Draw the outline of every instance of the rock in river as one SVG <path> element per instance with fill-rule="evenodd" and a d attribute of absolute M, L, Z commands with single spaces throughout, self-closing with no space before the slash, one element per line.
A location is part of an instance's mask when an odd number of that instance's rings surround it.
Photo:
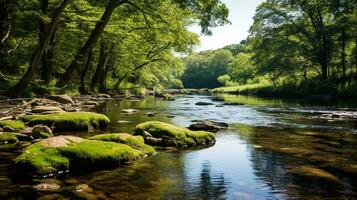
<path fill-rule="evenodd" d="M 5 132 L 14 132 L 23 130 L 25 128 L 25 124 L 21 121 L 9 120 L 3 120 L 5 121 L 0 121 L 0 127 L 4 129 L 2 130 Z M 11 131 L 8 130 L 12 129 L 11 130 Z"/>
<path fill-rule="evenodd" d="M 191 130 L 198 131 L 200 130 L 212 132 L 217 132 L 221 130 L 227 129 L 229 124 L 221 122 L 207 121 L 200 121 L 196 123 L 189 126 L 190 131 Z"/>
<path fill-rule="evenodd" d="M 67 95 L 52 95 L 54 96 L 49 96 L 48 99 L 58 102 L 62 104 L 74 104 L 73 100 L 72 99 L 72 98 Z"/>
<path fill-rule="evenodd" d="M 33 113 L 42 114 L 48 114 L 55 113 L 64 112 L 64 110 L 58 107 L 52 106 L 36 106 L 34 107 L 33 107 L 31 112 Z"/>
<path fill-rule="evenodd" d="M 152 145 L 166 147 L 173 147 L 182 148 L 204 146 L 212 146 L 215 142 L 215 137 L 213 133 L 202 131 L 192 131 L 188 129 L 174 126 L 174 125 L 162 122 L 156 121 L 149 121 L 136 126 L 134 135 L 141 135 L 143 136 L 148 133 L 153 137 L 145 137 L 145 142 Z"/>
<path fill-rule="evenodd" d="M 18 168 L 19 172 L 25 172 L 34 175 L 46 175 L 67 170 L 78 171 L 82 172 L 86 170 L 94 170 L 117 166 L 121 163 L 124 163 L 135 160 L 148 154 L 134 143 L 126 141 L 129 144 L 124 144 L 119 141 L 114 142 L 94 140 L 90 140 L 72 136 L 58 136 L 42 140 L 26 148 L 22 155 L 16 158 L 15 163 Z"/>
<path fill-rule="evenodd" d="M 214 103 L 206 102 L 198 102 L 194 105 L 203 106 L 214 105 Z"/>
<path fill-rule="evenodd" d="M 86 130 L 90 127 L 99 128 L 105 128 L 110 122 L 109 118 L 104 115 L 96 113 L 88 112 L 75 112 L 71 113 L 65 112 L 52 114 L 42 115 L 32 115 L 22 116 L 20 119 L 25 122 L 27 122 L 30 126 L 41 125 L 39 124 L 45 125 L 51 127 L 55 127 L 55 131 L 74 130 Z"/>
<path fill-rule="evenodd" d="M 136 113 L 140 112 L 139 111 L 135 109 L 125 109 L 121 111 L 123 112 L 121 113 L 129 115 Z"/>

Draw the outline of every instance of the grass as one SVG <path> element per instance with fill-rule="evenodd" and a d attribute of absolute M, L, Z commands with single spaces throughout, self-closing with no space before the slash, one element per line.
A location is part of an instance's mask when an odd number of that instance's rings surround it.
<path fill-rule="evenodd" d="M 213 91 L 213 92 L 218 93 L 244 93 L 251 92 L 255 90 L 259 90 L 263 88 L 268 88 L 273 86 L 271 85 L 264 84 L 258 83 L 256 84 L 249 84 L 245 85 L 231 86 L 216 88 Z"/>
<path fill-rule="evenodd" d="M 8 126 L 12 128 L 16 131 L 20 131 L 24 129 L 25 128 L 25 124 L 21 121 L 7 120 L 3 120 L 5 121 L 0 121 L 0 127 Z"/>
<path fill-rule="evenodd" d="M 212 91 L 218 93 L 243 94 L 244 95 L 254 95 L 264 97 L 272 97 L 295 98 L 311 98 L 315 96 L 330 96 L 334 98 L 357 98 L 357 81 L 352 81 L 344 83 L 341 83 L 337 80 L 330 79 L 332 80 L 311 80 L 296 82 L 287 81 L 279 83 L 275 88 L 273 84 L 266 82 L 262 83 L 242 85 L 225 87 L 217 88 Z"/>
<path fill-rule="evenodd" d="M 64 113 L 59 113 L 44 115 L 30 115 L 24 116 L 20 118 L 22 121 L 26 122 L 31 126 L 41 124 L 46 125 L 50 127 L 54 126 L 56 129 L 54 130 L 83 130 L 88 129 L 89 126 L 93 126 L 95 128 L 103 128 L 107 126 L 110 122 L 109 118 L 104 115 L 96 113 L 86 112 L 76 112 L 70 113 L 62 112 Z"/>
<path fill-rule="evenodd" d="M 133 148 L 128 145 L 109 142 L 84 139 L 82 142 L 72 142 L 66 146 L 57 148 L 45 146 L 40 142 L 33 144 L 26 149 L 23 154 L 16 158 L 15 163 L 19 167 L 27 172 L 40 175 L 45 175 L 56 172 L 69 169 L 76 171 L 76 170 L 80 171 L 90 169 L 98 169 L 104 167 L 117 165 L 124 162 L 135 160 L 146 154 L 143 152 Z"/>
<path fill-rule="evenodd" d="M 151 154 L 155 153 L 155 149 L 154 148 L 150 146 L 145 144 L 144 139 L 142 136 L 134 136 L 129 134 L 123 133 L 116 134 L 114 133 L 112 134 L 103 134 L 94 136 L 88 139 L 95 140 L 103 141 L 114 142 L 124 144 L 125 144 L 135 149 L 137 149 L 142 151 L 147 154 Z"/>
<path fill-rule="evenodd" d="M 3 132 L 5 133 L 0 133 L 0 144 L 13 143 L 15 143 L 19 141 L 15 134 L 11 133 L 9 133 Z"/>
<path fill-rule="evenodd" d="M 192 147 L 202 145 L 210 145 L 215 143 L 215 137 L 213 133 L 202 131 L 192 131 L 185 128 L 178 127 L 171 124 L 166 123 L 157 121 L 150 121 L 137 125 L 135 129 L 135 135 L 144 135 L 145 131 L 150 133 L 153 137 L 158 138 L 162 138 L 164 142 L 163 141 L 163 146 L 187 147 Z"/>

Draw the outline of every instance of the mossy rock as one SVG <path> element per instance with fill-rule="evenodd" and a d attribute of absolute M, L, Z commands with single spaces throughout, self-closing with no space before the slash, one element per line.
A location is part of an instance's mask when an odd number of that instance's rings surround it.
<path fill-rule="evenodd" d="M 146 153 L 147 154 L 153 154 L 155 153 L 155 149 L 152 147 L 146 144 L 145 145 L 144 138 L 141 136 L 135 136 L 125 133 L 115 133 L 111 134 L 103 134 L 94 136 L 88 139 L 95 140 L 103 141 L 114 142 L 124 144 L 125 144 L 135 149 L 137 149 Z"/>
<path fill-rule="evenodd" d="M 24 129 L 25 128 L 25 124 L 21 121 L 9 120 L 3 120 L 5 121 L 0 121 L 0 126 L 1 128 L 6 126 L 10 127 L 16 131 L 20 131 Z"/>
<path fill-rule="evenodd" d="M 69 170 L 82 173 L 88 170 L 94 170 L 117 166 L 122 163 L 133 161 L 139 159 L 147 154 L 143 151 L 135 149 L 128 145 L 111 142 L 92 140 L 85 139 L 73 136 L 58 136 L 45 139 L 30 146 L 25 150 L 23 154 L 16 158 L 15 163 L 19 170 L 26 172 L 32 175 L 46 175 L 62 171 Z"/>
<path fill-rule="evenodd" d="M 18 139 L 16 135 L 17 134 L 11 133 L 3 132 L 5 133 L 0 133 L 0 144 L 16 143 L 20 141 Z"/>
<path fill-rule="evenodd" d="M 51 114 L 45 115 L 30 115 L 24 116 L 20 118 L 22 121 L 27 122 L 30 126 L 41 125 L 39 124 L 45 125 L 50 127 L 54 126 L 56 131 L 73 130 L 86 130 L 90 126 L 97 128 L 105 128 L 110 122 L 109 118 L 104 115 L 96 113 L 88 112 L 62 112 L 60 113 Z"/>
<path fill-rule="evenodd" d="M 149 144 L 152 143 L 149 141 L 156 141 L 153 145 L 157 145 L 165 147 L 173 147 L 182 148 L 204 146 L 212 146 L 215 142 L 215 137 L 212 133 L 204 131 L 192 131 L 188 129 L 175 126 L 171 124 L 166 123 L 157 121 L 149 121 L 136 126 L 134 135 L 140 135 L 145 136 L 145 142 Z M 148 132 L 152 136 L 146 136 Z"/>

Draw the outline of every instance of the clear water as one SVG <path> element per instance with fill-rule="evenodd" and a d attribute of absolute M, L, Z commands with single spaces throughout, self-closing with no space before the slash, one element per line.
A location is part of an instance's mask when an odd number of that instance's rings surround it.
<path fill-rule="evenodd" d="M 225 101 L 245 103 L 241 105 L 216 107 L 224 102 L 213 101 L 211 96 L 183 96 L 172 102 L 166 102 L 152 98 L 137 102 L 127 100 L 107 102 L 103 111 L 112 121 L 107 132 L 132 132 L 136 124 L 151 120 L 158 120 L 172 123 L 181 126 L 188 126 L 192 120 L 210 119 L 230 123 L 230 129 L 217 133 L 217 143 L 212 147 L 205 149 L 167 152 L 162 151 L 155 155 L 115 169 L 95 172 L 84 175 L 67 175 L 57 178 L 63 186 L 60 190 L 49 192 L 38 192 L 31 188 L 38 180 L 15 180 L 6 188 L 0 187 L 0 198 L 27 199 L 38 198 L 55 199 L 60 197 L 74 199 L 80 198 L 89 199 L 353 199 L 357 198 L 357 126 L 356 120 L 340 119 L 327 119 L 319 117 L 318 113 L 334 111 L 345 111 L 352 112 L 356 106 L 352 103 L 337 103 L 315 106 L 313 102 L 286 101 L 273 99 L 261 99 L 252 97 L 224 95 Z M 0 147 L 0 177 L 7 178 L 11 170 L 10 161 L 22 151 L 21 147 Z M 88 184 L 94 191 L 87 193 L 76 192 L 73 187 L 82 183 Z M 121 115 L 121 109 L 133 108 L 141 111 L 137 115 Z M 195 102 L 214 102 L 213 106 L 196 106 Z M 156 117 L 147 117 L 146 112 L 157 112 Z M 82 136 L 90 134 L 76 133 Z M 129 121 L 123 124 L 119 121 Z M 175 115 L 170 119 L 168 115 Z"/>

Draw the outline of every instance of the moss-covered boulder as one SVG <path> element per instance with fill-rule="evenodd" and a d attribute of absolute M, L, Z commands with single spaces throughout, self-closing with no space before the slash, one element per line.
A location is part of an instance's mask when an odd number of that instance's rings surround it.
<path fill-rule="evenodd" d="M 11 133 L 3 132 L 5 133 L 0 133 L 0 144 L 16 143 L 19 141 L 16 135 L 17 134 Z"/>
<path fill-rule="evenodd" d="M 143 151 L 139 150 L 125 144 L 121 144 L 114 142 L 91 140 L 81 138 L 73 136 L 58 136 L 42 140 L 28 147 L 23 154 L 16 158 L 15 163 L 19 170 L 34 175 L 45 175 L 62 171 L 70 170 L 76 172 L 82 172 L 89 170 L 101 169 L 116 166 L 122 163 L 133 161 L 147 154 Z"/>
<path fill-rule="evenodd" d="M 88 112 L 63 112 L 59 113 L 44 115 L 29 115 L 19 118 L 23 121 L 27 123 L 31 126 L 40 125 L 40 124 L 45 125 L 51 127 L 55 127 L 55 131 L 74 130 L 86 130 L 90 126 L 97 128 L 105 128 L 110 122 L 109 118 L 104 115 L 96 113 Z"/>
<path fill-rule="evenodd" d="M 213 133 L 202 131 L 192 131 L 188 129 L 175 126 L 171 124 L 166 123 L 157 121 L 151 121 L 140 124 L 136 126 L 134 135 L 141 135 L 145 137 L 145 143 L 157 146 L 168 147 L 173 147 L 182 148 L 204 146 L 212 146 L 215 142 L 215 137 Z"/>
<path fill-rule="evenodd" d="M 11 128 L 15 130 L 16 131 L 20 131 L 24 129 L 25 128 L 25 124 L 21 121 L 9 120 L 3 120 L 5 121 L 0 121 L 0 126 L 1 128 L 6 127 L 6 126 Z"/>
<path fill-rule="evenodd" d="M 145 145 L 144 138 L 141 136 L 135 136 L 125 133 L 115 133 L 111 134 L 103 134 L 94 136 L 88 139 L 95 140 L 103 141 L 114 142 L 124 144 L 125 144 L 135 149 L 142 151 L 147 154 L 153 154 L 155 153 L 155 149 L 152 147 L 146 144 Z"/>

